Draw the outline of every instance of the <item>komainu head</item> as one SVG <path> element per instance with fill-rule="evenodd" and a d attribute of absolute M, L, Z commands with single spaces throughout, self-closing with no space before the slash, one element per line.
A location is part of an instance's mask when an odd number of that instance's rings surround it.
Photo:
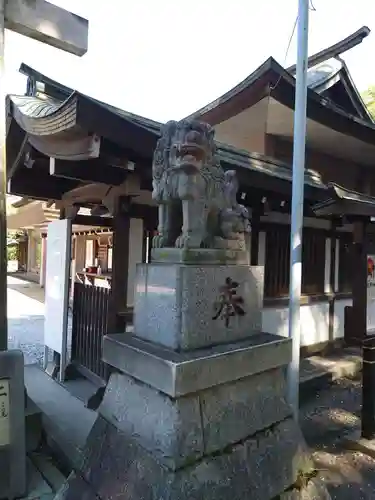
<path fill-rule="evenodd" d="M 193 120 L 182 120 L 178 122 L 174 121 L 170 121 L 165 124 L 162 129 L 162 136 L 156 148 L 154 158 L 154 165 L 163 161 L 165 170 L 179 170 L 194 174 L 202 169 L 206 165 L 212 163 L 215 155 L 214 129 L 208 124 Z"/>

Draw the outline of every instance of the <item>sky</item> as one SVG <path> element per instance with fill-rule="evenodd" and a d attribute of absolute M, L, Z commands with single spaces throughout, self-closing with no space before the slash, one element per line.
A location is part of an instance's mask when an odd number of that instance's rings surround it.
<path fill-rule="evenodd" d="M 9 31 L 5 40 L 6 89 L 8 93 L 23 94 L 26 86 L 25 78 L 17 72 L 23 62 L 49 77 L 86 94 L 123 109 L 161 122 L 186 116 L 220 96 L 248 76 L 271 55 L 284 67 L 296 62 L 296 31 L 287 58 L 286 51 L 297 15 L 298 0 L 263 0 L 259 2 L 247 0 L 51 0 L 57 5 L 89 19 L 89 51 L 80 58 Z M 348 36 L 365 24 L 373 31 L 361 44 L 343 56 L 360 92 L 375 82 L 375 0 L 311 0 L 309 36 L 309 51 L 310 55 Z"/>

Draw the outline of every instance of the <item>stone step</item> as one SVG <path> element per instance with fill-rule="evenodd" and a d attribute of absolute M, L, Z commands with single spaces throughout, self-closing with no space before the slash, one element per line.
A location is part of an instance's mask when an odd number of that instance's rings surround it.
<path fill-rule="evenodd" d="M 313 356 L 308 359 L 314 366 L 322 371 L 331 372 L 333 381 L 345 377 L 350 378 L 358 376 L 362 368 L 362 353 L 360 349 L 356 348 L 345 348 L 344 350 L 338 351 L 327 356 Z"/>
<path fill-rule="evenodd" d="M 42 413 L 39 407 L 38 407 L 28 395 L 26 403 L 25 415 L 26 435 L 26 449 L 27 453 L 33 452 L 37 450 L 41 444 L 42 436 Z"/>
<path fill-rule="evenodd" d="M 47 443 L 67 470 L 77 466 L 82 459 L 82 450 L 88 435 L 93 425 L 96 418 L 96 412 L 87 409 L 82 401 L 73 396 L 61 385 L 51 378 L 37 365 L 27 365 L 25 368 L 25 383 L 29 395 L 41 410 L 43 430 L 47 439 Z"/>
<path fill-rule="evenodd" d="M 328 386 L 333 382 L 332 374 L 329 372 L 322 371 L 318 369 L 313 370 L 305 371 L 302 370 L 300 376 L 300 399 L 303 401 L 314 395 L 318 391 L 322 390 Z"/>
<path fill-rule="evenodd" d="M 44 479 L 54 492 L 57 492 L 61 487 L 65 481 L 66 477 L 55 464 L 53 460 L 47 455 L 43 453 L 33 453 L 30 457 L 33 464 L 43 477 Z"/>
<path fill-rule="evenodd" d="M 65 477 L 54 464 L 49 456 L 43 452 L 41 453 L 29 453 L 27 459 L 27 490 L 26 495 L 19 500 L 53 500 L 58 490 L 60 489 L 66 478 Z"/>
<path fill-rule="evenodd" d="M 21 500 L 54 500 L 55 492 L 46 481 L 41 473 L 37 468 L 29 456 L 27 462 L 27 495 Z"/>
<path fill-rule="evenodd" d="M 318 391 L 323 389 L 336 380 L 342 378 L 354 378 L 360 374 L 362 367 L 362 361 L 361 350 L 357 348 L 344 348 L 326 356 L 316 355 L 301 360 L 300 367 L 300 389 L 301 399 L 303 400 L 314 394 Z"/>

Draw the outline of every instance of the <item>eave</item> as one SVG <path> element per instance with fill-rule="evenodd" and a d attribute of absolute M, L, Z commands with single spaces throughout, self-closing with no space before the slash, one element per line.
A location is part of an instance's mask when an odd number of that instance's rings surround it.
<path fill-rule="evenodd" d="M 152 155 L 159 133 L 160 123 L 133 114 L 97 100 L 63 85 L 49 78 L 26 65 L 22 64 L 19 71 L 28 76 L 28 87 L 36 86 L 36 81 L 44 86 L 44 93 L 54 102 L 60 102 L 61 112 L 57 114 L 63 119 L 64 113 L 63 106 L 74 99 L 76 104 L 74 117 L 75 123 L 82 132 L 94 134 L 98 137 L 106 138 L 121 147 L 133 156 L 133 160 L 148 157 L 150 150 Z M 27 97 L 34 100 L 36 109 L 41 99 L 37 97 Z M 36 124 L 39 117 L 33 116 Z M 48 129 L 44 131 L 48 134 Z"/>
<path fill-rule="evenodd" d="M 329 99 L 332 103 L 340 108 L 349 115 L 354 115 L 369 123 L 373 123 L 372 118 L 356 87 L 346 64 L 340 57 L 336 57 L 324 61 L 312 67 L 308 71 L 308 77 L 307 79 L 308 87 L 323 97 Z M 330 89 L 334 90 L 338 85 L 342 85 L 348 100 L 351 104 L 351 109 L 346 109 L 344 105 L 327 95 Z"/>
<path fill-rule="evenodd" d="M 312 209 L 316 216 L 325 217 L 365 217 L 363 218 L 375 217 L 375 198 L 358 192 L 349 190 L 331 182 L 327 187 L 327 191 L 328 199 L 313 206 Z"/>
<path fill-rule="evenodd" d="M 28 136 L 28 141 L 35 149 L 48 156 L 53 156 L 57 158 L 72 160 L 78 160 L 99 157 L 100 141 L 99 137 L 81 128 L 77 120 L 78 102 L 79 96 L 74 92 L 65 101 L 61 102 L 51 98 L 43 98 L 24 96 L 8 96 L 10 112 L 18 125 Z"/>
<path fill-rule="evenodd" d="M 275 100 L 293 110 L 295 102 L 295 78 L 273 59 L 269 58 L 264 64 L 242 82 L 218 99 L 188 117 L 204 120 L 214 126 L 240 113 L 258 102 L 266 96 L 273 97 Z M 375 145 L 375 125 L 347 113 L 332 102 L 318 94 L 313 89 L 307 89 L 307 114 L 308 118 L 336 131 L 353 137 L 370 144 Z"/>
<path fill-rule="evenodd" d="M 350 72 L 345 62 L 339 58 L 343 66 L 341 73 L 341 79 L 354 105 L 357 109 L 361 117 L 366 121 L 373 123 L 374 121 L 368 109 L 359 92 L 357 87 L 354 82 Z"/>
<path fill-rule="evenodd" d="M 27 98 L 39 100 L 27 106 L 34 112 L 25 113 L 28 117 L 16 121 L 18 129 L 27 124 L 29 132 L 34 132 L 33 137 L 48 137 L 48 127 L 39 127 L 43 119 L 47 123 L 57 123 L 57 115 L 68 109 L 74 113 L 74 120 L 70 117 L 70 131 L 74 130 L 78 134 L 84 131 L 94 131 L 96 136 L 109 138 L 112 144 L 119 145 L 134 156 L 145 160 L 144 168 L 140 170 L 149 183 L 151 179 L 151 161 L 156 142 L 160 134 L 160 124 L 126 112 L 105 104 L 62 86 L 42 75 L 36 73 L 35 78 L 41 79 L 52 94 L 49 106 L 40 102 L 40 98 Z M 203 119 L 220 117 L 233 115 L 233 104 L 237 105 L 236 112 L 249 106 L 249 99 L 255 102 L 265 96 L 271 96 L 293 109 L 295 79 L 271 58 L 248 79 L 214 103 L 204 108 Z M 292 171 L 289 165 L 264 156 L 237 149 L 222 143 L 217 143 L 219 157 L 225 169 L 234 168 L 238 171 L 242 188 L 253 187 L 289 195 L 291 194 Z M 38 178 L 31 169 L 23 168 L 12 176 L 9 185 L 10 193 L 36 198 L 60 200 L 67 192 L 82 184 L 74 180 L 66 174 L 66 178 L 49 175 L 48 169 L 43 178 Z M 305 171 L 305 198 L 314 202 L 327 198 L 327 188 L 313 171 Z M 310 89 L 309 94 L 309 110 L 313 105 L 318 107 L 326 119 L 330 112 L 336 121 L 338 114 L 344 120 L 349 120 L 347 114 L 338 111 L 326 100 Z M 358 120 L 352 120 L 360 127 L 365 126 Z M 371 138 L 375 137 L 375 128 L 370 127 L 372 134 Z M 104 175 L 102 182 L 110 184 Z M 34 135 L 38 124 L 39 136 Z M 62 165 L 65 172 L 67 165 Z M 77 164 L 83 164 L 81 159 Z M 34 70 L 28 69 L 29 74 Z"/>
<path fill-rule="evenodd" d="M 7 217 L 7 225 L 8 229 L 13 230 L 36 228 L 41 226 L 46 225 L 50 222 L 59 218 L 59 211 L 51 207 L 47 207 L 45 203 L 41 202 L 35 202 L 19 209 L 16 213 L 10 214 Z"/>

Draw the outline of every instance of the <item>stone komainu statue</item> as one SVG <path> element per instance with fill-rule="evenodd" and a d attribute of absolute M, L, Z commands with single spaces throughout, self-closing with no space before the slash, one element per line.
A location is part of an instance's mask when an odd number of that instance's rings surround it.
<path fill-rule="evenodd" d="M 153 240 L 153 247 L 208 248 L 227 248 L 239 250 L 245 250 L 245 233 L 250 231 L 247 208 L 237 203 L 236 197 L 239 186 L 235 171 L 224 171 L 221 167 L 216 154 L 213 128 L 208 124 L 190 120 L 183 120 L 179 122 L 171 121 L 163 126 L 162 133 L 155 150 L 153 162 L 153 198 L 159 205 L 159 218 L 158 233 Z"/>

